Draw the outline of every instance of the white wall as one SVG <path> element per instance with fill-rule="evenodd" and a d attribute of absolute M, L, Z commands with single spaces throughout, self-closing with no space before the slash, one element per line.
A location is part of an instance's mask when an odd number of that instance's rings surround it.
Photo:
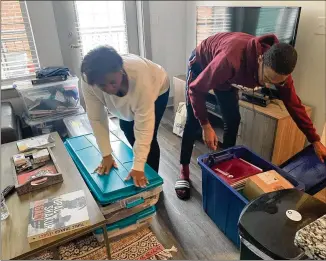
<path fill-rule="evenodd" d="M 301 6 L 302 8 L 297 37 L 296 44 L 296 49 L 298 53 L 298 62 L 293 75 L 297 92 L 303 103 L 313 107 L 313 112 L 312 119 L 320 135 L 326 118 L 326 107 L 325 103 L 326 97 L 326 82 L 325 77 L 326 73 L 325 62 L 325 35 L 316 35 L 314 33 L 319 23 L 316 17 L 325 17 L 325 3 L 321 1 L 236 1 L 197 1 L 201 5 L 232 6 Z M 196 1 L 188 1 L 187 4 L 186 24 L 187 28 L 186 55 L 188 56 L 196 45 Z"/>
<path fill-rule="evenodd" d="M 150 17 L 151 42 L 152 50 L 152 60 L 165 68 L 169 75 L 171 83 L 171 89 L 170 96 L 173 96 L 173 92 L 172 77 L 181 74 L 185 74 L 186 70 L 185 60 L 186 30 L 186 1 L 149 1 Z"/>

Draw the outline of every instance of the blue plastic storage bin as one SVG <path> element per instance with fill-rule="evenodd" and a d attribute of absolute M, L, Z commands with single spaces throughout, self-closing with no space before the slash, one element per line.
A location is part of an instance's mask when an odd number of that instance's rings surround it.
<path fill-rule="evenodd" d="M 322 189 L 326 187 L 326 163 L 322 163 L 317 156 L 312 145 L 309 145 L 301 151 L 282 164 L 280 167 L 292 177 L 297 180 L 303 183 L 305 187 L 305 192 L 313 195 Z"/>
<path fill-rule="evenodd" d="M 247 161 L 262 169 L 263 171 L 274 170 L 286 178 L 290 182 L 292 183 L 294 187 L 300 190 L 304 190 L 304 185 L 294 179 L 281 169 L 271 163 L 266 161 L 244 146 L 236 146 L 216 153 L 208 154 L 198 157 L 198 163 L 202 170 L 202 187 L 203 207 L 205 211 L 223 233 L 238 247 L 240 247 L 240 239 L 238 233 L 238 220 L 243 209 L 248 202 L 248 200 L 238 191 L 233 188 L 223 180 L 220 178 L 204 163 L 208 156 L 212 155 L 222 161 L 231 156 L 234 155 Z"/>

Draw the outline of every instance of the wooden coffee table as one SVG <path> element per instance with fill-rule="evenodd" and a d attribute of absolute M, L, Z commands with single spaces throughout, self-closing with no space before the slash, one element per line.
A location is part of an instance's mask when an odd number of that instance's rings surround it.
<path fill-rule="evenodd" d="M 47 249 L 56 247 L 88 233 L 98 228 L 103 228 L 106 248 L 110 260 L 110 254 L 108 238 L 106 228 L 106 221 L 98 206 L 68 153 L 65 148 L 63 143 L 57 132 L 51 134 L 55 141 L 55 146 L 52 150 L 55 158 L 63 175 L 63 183 L 58 184 L 23 195 L 19 197 L 16 192 L 6 199 L 6 203 L 8 207 L 10 215 L 7 219 L 1 222 L 1 242 L 2 248 L 0 260 L 17 259 L 23 259 L 30 256 L 35 255 Z M 47 239 L 31 243 L 28 243 L 27 236 L 28 219 L 30 202 L 47 198 L 75 191 L 78 190 L 84 190 L 87 201 L 87 206 L 90 219 L 90 225 L 77 231 L 72 231 L 68 234 L 56 236 L 52 238 Z M 3 189 L 8 185 L 14 185 L 12 173 L 11 156 L 18 153 L 16 142 L 1 145 L 1 189 Z"/>

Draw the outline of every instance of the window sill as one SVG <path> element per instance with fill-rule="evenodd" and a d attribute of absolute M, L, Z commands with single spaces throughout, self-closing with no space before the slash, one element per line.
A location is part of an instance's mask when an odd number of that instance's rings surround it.
<path fill-rule="evenodd" d="M 15 98 L 19 98 L 19 94 L 18 94 L 17 90 L 10 85 L 8 86 L 1 86 L 1 100 L 6 100 Z"/>
<path fill-rule="evenodd" d="M 6 90 L 14 89 L 12 85 L 2 85 L 1 87 L 1 91 Z"/>

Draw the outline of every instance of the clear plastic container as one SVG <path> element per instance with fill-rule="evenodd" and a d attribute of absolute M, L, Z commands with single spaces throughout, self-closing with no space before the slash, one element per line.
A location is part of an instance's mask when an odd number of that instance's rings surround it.
<path fill-rule="evenodd" d="M 34 136 L 36 136 L 50 133 L 56 131 L 57 131 L 62 138 L 66 137 L 67 135 L 67 129 L 63 121 L 64 118 L 68 116 L 75 117 L 76 117 L 81 114 L 85 113 L 85 111 L 81 105 L 79 105 L 74 112 L 67 112 L 62 114 L 58 114 L 52 115 L 48 117 L 37 119 L 32 119 L 28 118 L 24 113 L 23 117 L 24 123 L 31 127 L 33 135 Z"/>
<path fill-rule="evenodd" d="M 61 113 L 67 111 L 72 111 L 80 105 L 80 98 L 78 86 L 79 78 L 75 76 L 73 77 L 68 77 L 68 79 L 64 81 L 53 82 L 44 84 L 32 85 L 31 80 L 25 81 L 14 82 L 14 87 L 18 92 L 24 103 L 25 111 L 27 116 L 32 119 L 43 117 L 52 116 L 57 113 Z"/>

